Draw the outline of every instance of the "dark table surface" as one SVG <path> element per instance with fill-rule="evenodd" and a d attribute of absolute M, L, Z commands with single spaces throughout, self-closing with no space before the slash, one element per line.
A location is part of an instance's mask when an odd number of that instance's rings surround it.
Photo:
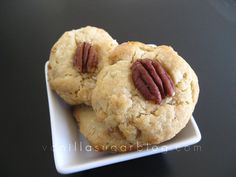
<path fill-rule="evenodd" d="M 86 25 L 91 25 L 104 28 L 121 43 L 130 40 L 138 40 L 147 43 L 165 44 L 173 46 L 191 65 L 199 76 L 201 91 L 199 101 L 194 113 L 198 125 L 202 134 L 202 140 L 197 145 L 200 149 L 193 145 L 189 148 L 151 156 L 77 173 L 68 176 L 128 176 L 132 174 L 136 176 L 197 176 L 226 177 L 236 176 L 236 127 L 236 78 L 236 0 L 219 1 L 155 0 L 126 0 L 112 1 L 108 0 L 96 1 L 81 1 L 56 0 L 48 1 L 44 0 L 12 1 L 0 1 L 0 31 L 1 85 L 1 168 L 1 176 L 62 176 L 56 172 L 52 150 L 43 151 L 43 146 L 51 146 L 51 140 L 50 123 L 44 75 L 44 65 L 48 58 L 51 47 L 64 31 L 82 27 Z"/>

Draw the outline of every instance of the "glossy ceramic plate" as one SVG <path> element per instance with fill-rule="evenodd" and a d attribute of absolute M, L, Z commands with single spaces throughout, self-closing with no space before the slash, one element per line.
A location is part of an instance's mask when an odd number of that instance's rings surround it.
<path fill-rule="evenodd" d="M 172 139 L 166 142 L 159 145 L 155 145 L 147 148 L 141 151 L 132 152 L 119 154 L 113 153 L 95 152 L 97 151 L 93 150 L 89 144 L 80 133 L 78 129 L 77 125 L 73 117 L 69 106 L 65 104 L 63 100 L 57 96 L 55 92 L 51 90 L 49 85 L 47 76 L 48 62 L 45 65 L 45 73 L 47 90 L 51 125 L 52 143 L 55 165 L 58 172 L 63 174 L 67 174 L 81 171 L 94 168 L 129 160 L 150 155 L 169 151 L 192 145 L 200 141 L 201 135 L 197 125 L 193 117 L 190 120 L 186 127 L 176 136 Z"/>

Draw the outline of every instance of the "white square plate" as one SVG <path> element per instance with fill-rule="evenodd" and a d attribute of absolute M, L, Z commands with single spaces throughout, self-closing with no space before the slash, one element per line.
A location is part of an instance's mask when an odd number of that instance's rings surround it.
<path fill-rule="evenodd" d="M 91 149 L 91 147 L 87 141 L 83 137 L 79 132 L 77 125 L 71 113 L 70 107 L 64 103 L 62 99 L 57 96 L 56 93 L 51 90 L 48 81 L 47 73 L 48 65 L 48 61 L 45 65 L 45 73 L 47 90 L 49 106 L 51 127 L 53 152 L 54 154 L 54 159 L 56 168 L 59 173 L 66 174 L 77 172 L 107 165 L 112 164 L 119 162 L 137 158 L 159 153 L 165 152 L 194 144 L 200 141 L 201 135 L 197 125 L 193 117 L 192 117 L 187 125 L 177 136 L 170 140 L 157 146 L 151 146 L 150 148 L 140 151 L 125 153 L 121 154 L 109 153 L 97 152 Z"/>

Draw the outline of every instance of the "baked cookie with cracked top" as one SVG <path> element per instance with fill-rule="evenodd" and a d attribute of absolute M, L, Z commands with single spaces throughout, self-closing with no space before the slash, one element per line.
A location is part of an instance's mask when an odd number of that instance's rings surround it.
<path fill-rule="evenodd" d="M 69 31 L 64 33 L 51 49 L 48 68 L 48 76 L 50 85 L 52 89 L 56 91 L 58 95 L 64 99 L 64 101 L 71 105 L 74 105 L 82 103 L 89 105 L 91 104 L 91 94 L 96 84 L 96 78 L 98 73 L 104 66 L 108 64 L 108 57 L 113 49 L 118 45 L 116 41 L 104 30 L 96 27 L 87 26 L 76 30 Z"/>
<path fill-rule="evenodd" d="M 199 92 L 199 88 L 197 76 L 187 62 L 181 57 L 169 46 L 150 46 L 137 42 L 130 42 L 119 45 L 110 56 L 110 62 L 112 65 L 107 66 L 102 69 L 97 78 L 97 83 L 92 95 L 92 106 L 96 116 L 93 116 L 80 122 L 80 132 L 85 135 L 90 142 L 96 149 L 112 151 L 116 150 L 121 152 L 134 150 L 139 148 L 148 144 L 159 144 L 172 138 L 186 126 L 193 112 L 198 99 Z M 79 121 L 79 113 L 75 110 L 75 116 Z"/>

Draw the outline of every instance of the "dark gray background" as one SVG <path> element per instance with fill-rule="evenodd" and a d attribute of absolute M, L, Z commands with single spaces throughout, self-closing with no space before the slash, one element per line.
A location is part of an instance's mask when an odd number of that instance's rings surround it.
<path fill-rule="evenodd" d="M 201 91 L 199 101 L 194 114 L 202 134 L 202 141 L 196 145 L 202 148 L 196 151 L 192 145 L 190 149 L 185 149 L 151 156 L 70 175 L 68 176 L 132 176 L 180 176 L 212 176 L 216 177 L 225 176 L 236 176 L 235 166 L 236 156 L 236 119 L 236 81 L 235 77 L 236 61 L 236 0 L 217 1 L 165 0 L 119 0 L 88 1 L 82 0 L 78 1 L 58 0 L 48 1 L 44 0 L 12 1 L 0 1 L 0 32 L 1 84 L 1 167 L 1 176 L 60 176 L 55 170 L 52 151 L 48 149 L 44 151 L 42 146 L 51 146 L 51 137 L 49 115 L 44 75 L 44 65 L 48 58 L 51 47 L 64 31 L 88 25 L 92 25 L 104 28 L 119 42 L 130 40 L 138 40 L 147 43 L 165 44 L 173 46 L 191 65 L 199 76 Z"/>

